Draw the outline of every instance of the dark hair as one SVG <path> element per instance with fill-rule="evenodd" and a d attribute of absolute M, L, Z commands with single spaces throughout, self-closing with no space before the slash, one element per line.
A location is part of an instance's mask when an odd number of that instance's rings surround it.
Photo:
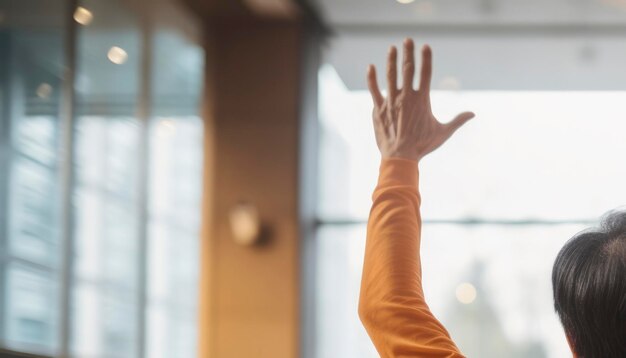
<path fill-rule="evenodd" d="M 568 241 L 558 254 L 553 267 L 552 276 L 553 293 L 555 309 L 559 316 L 572 347 L 578 357 L 597 358 L 626 357 L 626 211 L 614 211 L 605 215 L 599 228 L 589 229 L 578 234 Z"/>

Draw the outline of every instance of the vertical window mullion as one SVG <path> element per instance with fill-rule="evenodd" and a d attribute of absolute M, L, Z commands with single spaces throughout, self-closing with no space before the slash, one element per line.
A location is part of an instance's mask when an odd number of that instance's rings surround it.
<path fill-rule="evenodd" d="M 0 101 L 2 110 L 0 113 L 0 173 L 4 173 L 0 178 L 0 347 L 5 346 L 6 306 L 7 283 L 6 276 L 6 272 L 8 256 L 8 246 L 7 242 L 8 232 L 7 222 L 8 196 L 8 189 L 10 173 L 9 169 L 10 137 L 10 114 L 10 89 L 8 85 L 9 81 L 9 62 L 7 54 L 11 53 L 6 47 L 2 49 L 6 56 L 0 56 L 0 85 L 3 89 L 1 94 Z M 0 49 L 3 45 L 8 47 L 8 36 L 4 35 L 0 35 Z"/>
<path fill-rule="evenodd" d="M 316 278 L 317 264 L 317 258 L 316 239 L 318 234 L 317 217 L 317 200 L 319 189 L 317 178 L 320 140 L 319 135 L 320 131 L 318 116 L 318 73 L 321 59 L 320 44 L 323 40 L 325 34 L 318 23 L 309 24 L 308 32 L 303 42 L 302 51 L 301 89 L 302 93 L 300 100 L 302 108 L 300 114 L 300 153 L 299 178 L 300 184 L 299 215 L 301 243 L 300 253 L 301 267 L 301 332 L 300 336 L 301 342 L 300 354 L 302 358 L 312 358 L 317 356 L 317 335 L 316 330 L 317 314 L 315 298 L 317 290 Z"/>
<path fill-rule="evenodd" d="M 77 58 L 77 24 L 73 18 L 74 9 L 78 6 L 78 0 L 68 0 L 65 15 L 66 28 L 64 46 L 64 57 L 65 67 L 63 76 L 62 99 L 60 115 L 61 129 L 60 133 L 61 139 L 60 158 L 60 222 L 61 262 L 60 306 L 59 317 L 59 356 L 63 358 L 70 357 L 70 348 L 72 313 L 72 296 L 74 252 L 74 216 L 72 198 L 74 183 L 74 134 L 75 112 L 75 92 L 74 88 Z"/>
<path fill-rule="evenodd" d="M 152 60 L 152 12 L 148 1 L 141 1 L 142 14 L 139 19 L 140 23 L 141 49 L 140 83 L 137 114 L 140 127 L 138 149 L 138 157 L 139 169 L 137 187 L 139 191 L 137 203 L 138 217 L 138 290 L 136 316 L 138 346 L 137 351 L 137 357 L 142 358 L 146 357 L 146 323 L 147 311 L 148 245 L 148 227 L 149 223 L 148 200 L 149 180 L 148 176 L 149 168 L 149 143 L 151 92 Z"/>

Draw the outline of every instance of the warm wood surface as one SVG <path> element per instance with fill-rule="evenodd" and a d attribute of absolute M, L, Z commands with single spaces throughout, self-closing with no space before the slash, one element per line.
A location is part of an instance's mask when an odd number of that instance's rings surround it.
<path fill-rule="evenodd" d="M 205 102 L 206 134 L 206 158 L 202 261 L 200 328 L 200 357 L 238 358 L 247 357 L 289 358 L 298 356 L 299 336 L 298 152 L 298 133 L 301 37 L 301 28 L 295 23 L 246 21 L 210 25 L 207 31 L 207 73 Z M 256 205 L 268 230 L 268 241 L 257 247 L 240 247 L 232 240 L 227 218 L 229 209 L 240 200 L 250 201 Z"/>

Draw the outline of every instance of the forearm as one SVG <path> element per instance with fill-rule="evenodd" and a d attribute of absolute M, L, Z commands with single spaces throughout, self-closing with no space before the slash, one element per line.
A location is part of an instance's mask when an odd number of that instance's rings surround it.
<path fill-rule="evenodd" d="M 368 222 L 365 258 L 361 289 L 362 299 L 361 304 L 376 304 L 386 297 L 404 295 L 414 296 L 421 293 L 421 271 L 419 254 L 421 221 L 419 215 L 420 200 L 417 187 L 418 183 L 417 162 L 401 159 L 385 159 L 381 165 L 379 181 L 373 195 L 373 202 Z"/>
<path fill-rule="evenodd" d="M 419 211 L 420 199 L 418 189 L 418 171 L 416 162 L 402 159 L 387 159 L 382 162 L 378 185 L 373 196 L 373 203 L 369 218 L 366 248 L 359 307 L 359 314 L 368 333 L 382 357 L 422 356 L 437 357 L 462 357 L 444 328 L 431 313 L 424 298 L 421 279 L 420 240 L 421 221 Z"/>

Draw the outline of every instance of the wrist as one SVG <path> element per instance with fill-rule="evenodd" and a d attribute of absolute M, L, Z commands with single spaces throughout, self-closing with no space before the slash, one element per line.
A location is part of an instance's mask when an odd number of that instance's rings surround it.
<path fill-rule="evenodd" d="M 421 157 L 418 156 L 414 154 L 410 154 L 398 152 L 391 152 L 393 153 L 382 154 L 382 159 L 385 160 L 398 159 L 416 162 L 418 164 L 421 158 Z"/>
<path fill-rule="evenodd" d="M 417 186 L 418 178 L 418 162 L 412 159 L 401 158 L 397 157 L 391 157 L 382 159 L 380 166 L 380 171 L 379 175 L 378 186 L 391 186 L 402 185 Z"/>

